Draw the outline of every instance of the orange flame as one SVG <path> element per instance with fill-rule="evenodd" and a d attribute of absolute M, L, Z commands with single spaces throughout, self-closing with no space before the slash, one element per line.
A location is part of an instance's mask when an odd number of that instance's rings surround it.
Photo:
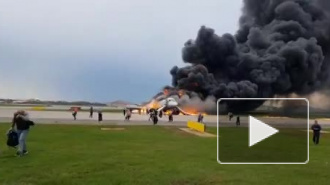
<path fill-rule="evenodd" d="M 149 104 L 145 105 L 145 109 L 156 109 L 160 107 L 160 103 L 156 100 L 152 100 Z"/>
<path fill-rule="evenodd" d="M 185 112 L 191 115 L 198 116 L 196 115 L 202 114 L 203 116 L 208 115 L 204 112 L 201 112 L 197 109 L 193 107 L 185 107 L 183 108 L 184 112 Z"/>
<path fill-rule="evenodd" d="M 164 112 L 165 115 L 169 115 L 173 113 L 172 112 L 171 110 L 168 110 Z"/>
<path fill-rule="evenodd" d="M 203 116 L 208 115 L 204 112 L 201 112 L 201 111 L 194 107 L 187 106 L 182 108 L 184 112 L 190 115 L 194 115 L 196 116 L 200 114 L 205 115 Z M 151 102 L 144 106 L 141 112 L 144 113 L 145 113 L 150 109 L 157 109 L 161 107 L 160 102 L 154 99 Z M 172 110 L 168 110 L 164 112 L 165 115 L 169 115 L 174 112 Z M 179 92 L 179 96 L 181 93 L 182 95 L 184 94 L 184 90 L 180 90 Z M 178 114 L 181 115 L 185 115 L 182 113 Z M 165 91 L 163 92 L 169 92 L 167 91 L 163 90 Z"/>
<path fill-rule="evenodd" d="M 199 111 L 198 113 L 198 110 L 193 107 L 185 107 L 183 108 L 184 112 L 185 112 L 191 115 L 198 115 Z"/>

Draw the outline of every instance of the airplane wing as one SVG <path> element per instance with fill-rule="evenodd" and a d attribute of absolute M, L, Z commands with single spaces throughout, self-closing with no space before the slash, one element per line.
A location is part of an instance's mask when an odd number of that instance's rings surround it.
<path fill-rule="evenodd" d="M 194 115 L 189 113 L 188 113 L 181 109 L 180 107 L 176 106 L 176 109 L 177 107 L 179 111 L 185 115 Z"/>
<path fill-rule="evenodd" d="M 175 107 L 183 114 L 186 115 L 194 115 L 189 113 L 188 113 L 183 110 L 178 106 Z M 158 109 L 156 110 L 159 112 L 163 110 L 166 106 L 163 106 Z"/>

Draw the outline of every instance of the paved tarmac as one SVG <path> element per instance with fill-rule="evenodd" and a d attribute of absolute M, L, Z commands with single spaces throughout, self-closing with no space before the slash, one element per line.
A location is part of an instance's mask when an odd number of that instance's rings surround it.
<path fill-rule="evenodd" d="M 77 119 L 76 121 L 73 120 L 72 113 L 68 111 L 28 111 L 29 117 L 33 120 L 38 124 L 89 124 L 98 124 L 97 117 L 97 113 L 94 113 L 94 118 L 89 118 L 89 112 L 78 112 Z M 152 125 L 152 121 L 148 122 L 148 115 L 143 115 L 133 114 L 130 122 L 124 121 L 124 115 L 121 113 L 103 113 L 103 120 L 102 124 L 109 125 Z M 255 117 L 266 123 L 276 125 L 280 127 L 299 127 L 306 128 L 306 120 L 301 118 L 273 117 Z M 168 117 L 164 116 L 159 119 L 159 125 L 174 126 L 185 126 L 188 120 L 197 120 L 197 116 L 183 116 L 174 116 L 174 123 L 168 123 Z M 0 107 L 0 123 L 5 123 L 11 122 L 12 117 L 17 108 Z M 219 126 L 227 127 L 236 126 L 235 122 L 237 118 L 234 118 L 229 122 L 228 117 L 224 115 L 225 116 L 219 116 Z M 217 116 L 213 115 L 205 115 L 204 118 L 204 122 L 207 126 L 216 127 L 217 125 Z M 319 122 L 322 126 L 330 128 L 330 119 L 319 119 Z M 241 126 L 248 126 L 248 116 L 241 116 Z M 311 120 L 310 119 L 310 125 L 315 121 Z"/>

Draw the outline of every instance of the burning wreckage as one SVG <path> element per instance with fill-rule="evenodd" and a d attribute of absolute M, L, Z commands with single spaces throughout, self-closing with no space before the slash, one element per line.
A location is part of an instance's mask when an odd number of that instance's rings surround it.
<path fill-rule="evenodd" d="M 262 98 L 300 96 L 307 96 L 314 92 L 328 89 L 330 82 L 329 76 L 330 72 L 330 0 L 244 0 L 243 14 L 239 21 L 239 29 L 235 35 L 227 34 L 218 36 L 213 29 L 202 26 L 195 40 L 190 40 L 186 42 L 182 51 L 182 57 L 187 66 L 180 68 L 175 65 L 170 72 L 172 76 L 172 87 L 165 87 L 163 92 L 155 96 L 152 102 L 145 106 L 152 108 L 160 108 L 159 103 L 169 98 L 173 99 L 181 106 L 178 110 L 184 113 L 211 112 L 216 111 L 216 100 L 220 98 Z M 253 104 L 244 102 L 233 104 L 222 104 L 222 108 L 228 111 L 235 110 L 253 110 L 265 103 L 261 101 Z"/>
<path fill-rule="evenodd" d="M 183 90 L 178 90 L 178 92 L 175 88 L 169 87 L 165 87 L 163 91 L 163 92 L 157 94 L 150 102 L 143 106 L 142 110 L 144 112 L 152 110 L 156 110 L 158 112 L 162 111 L 163 112 L 168 115 L 168 114 L 181 115 L 196 115 L 200 113 L 206 114 L 205 113 L 205 106 L 199 108 L 199 106 L 201 102 L 196 102 L 193 106 L 192 101 L 191 94 L 195 94 L 194 93 L 186 92 Z M 197 95 L 194 96 L 198 97 Z"/>

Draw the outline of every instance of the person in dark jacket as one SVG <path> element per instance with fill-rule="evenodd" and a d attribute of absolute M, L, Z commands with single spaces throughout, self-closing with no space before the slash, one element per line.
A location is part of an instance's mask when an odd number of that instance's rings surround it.
<path fill-rule="evenodd" d="M 72 114 L 75 121 L 77 118 L 77 110 L 74 110 Z"/>
<path fill-rule="evenodd" d="M 155 115 L 155 111 L 156 110 L 152 109 L 151 110 L 147 112 L 149 112 L 148 115 L 149 113 L 149 117 L 148 121 L 151 121 L 149 120 L 153 121 L 154 113 Z"/>
<path fill-rule="evenodd" d="M 173 113 L 171 111 L 169 114 L 169 122 L 173 122 Z"/>
<path fill-rule="evenodd" d="M 203 119 L 204 117 L 202 113 L 199 113 L 198 117 L 198 121 L 199 123 L 203 123 Z"/>
<path fill-rule="evenodd" d="M 240 126 L 240 118 L 241 117 L 237 116 L 236 121 L 236 126 Z"/>
<path fill-rule="evenodd" d="M 319 125 L 317 120 L 315 120 L 314 123 L 311 128 L 313 131 L 313 141 L 315 145 L 318 145 L 319 144 L 320 134 L 320 133 L 322 129 L 320 125 Z"/>
<path fill-rule="evenodd" d="M 158 123 L 158 119 L 157 114 L 153 113 L 155 114 L 152 114 L 152 120 L 154 125 L 156 125 Z"/>
<path fill-rule="evenodd" d="M 93 107 L 90 107 L 90 116 L 88 117 L 93 118 L 93 114 L 94 112 Z"/>
<path fill-rule="evenodd" d="M 131 116 L 132 113 L 130 109 L 127 109 L 126 111 L 126 115 L 125 120 L 128 121 L 130 120 Z"/>
<path fill-rule="evenodd" d="M 98 121 L 101 122 L 103 121 L 103 114 L 101 110 L 99 110 L 98 113 Z"/>
<path fill-rule="evenodd" d="M 232 112 L 230 112 L 228 113 L 229 119 L 230 122 L 233 117 L 234 116 Z"/>
<path fill-rule="evenodd" d="M 27 136 L 29 132 L 30 126 L 34 126 L 34 122 L 30 120 L 29 119 L 27 113 L 24 111 L 19 111 L 14 114 L 14 115 L 12 123 L 12 128 L 13 130 L 16 126 L 16 131 L 18 135 L 18 140 L 19 142 L 17 154 L 18 156 L 22 156 L 28 154 L 26 143 Z"/>

